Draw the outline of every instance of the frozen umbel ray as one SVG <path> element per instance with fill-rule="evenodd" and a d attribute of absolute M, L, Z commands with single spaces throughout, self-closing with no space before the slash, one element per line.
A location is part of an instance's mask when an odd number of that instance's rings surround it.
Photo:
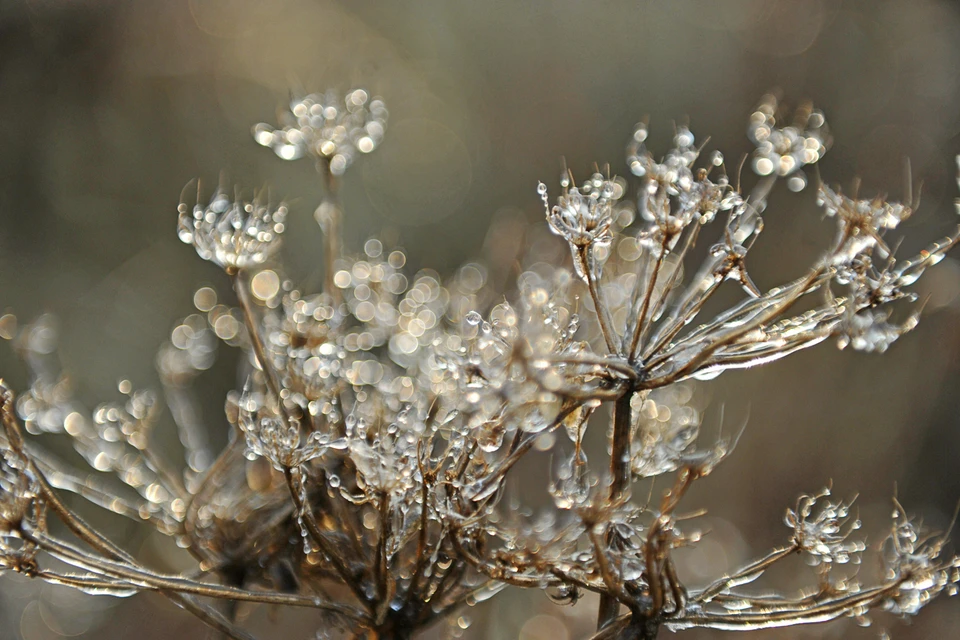
<path fill-rule="evenodd" d="M 0 317 L 0 326 L 32 371 L 32 386 L 18 397 L 3 385 L 0 491 L 0 569 L 115 597 L 156 591 L 231 638 L 252 638 L 244 623 L 252 603 L 308 608 L 317 613 L 317 637 L 407 638 L 439 622 L 456 636 L 470 625 L 465 610 L 508 586 L 542 589 L 558 603 L 575 602 L 585 591 L 600 594 L 596 638 L 646 639 L 694 627 L 745 631 L 852 617 L 865 625 L 877 611 L 908 617 L 942 592 L 956 592 L 959 561 L 945 552 L 946 534 L 925 533 L 898 503 L 881 556 L 884 572 L 874 583 L 860 583 L 852 566 L 867 552 L 850 505 L 824 490 L 801 498 L 787 512 L 784 545 L 702 585 L 682 580 L 674 555 L 677 548 L 696 545 L 704 534 L 679 511 L 683 496 L 734 450 L 740 429 L 699 442 L 704 410 L 695 385 L 731 369 L 757 366 L 831 339 L 841 348 L 880 352 L 916 325 L 919 312 L 909 288 L 958 241 L 957 233 L 936 242 L 915 258 L 899 259 L 888 236 L 917 206 L 849 196 L 822 183 L 815 188 L 834 239 L 797 278 L 769 289 L 748 271 L 747 255 L 758 239 L 777 180 L 796 192 L 809 186 L 805 170 L 827 153 L 831 142 L 823 113 L 804 105 L 787 122 L 776 98 L 766 96 L 748 121 L 757 185 L 747 194 L 729 181 L 720 152 L 706 152 L 686 126 L 676 127 L 673 149 L 657 157 L 646 146 L 647 126 L 638 124 L 627 148 L 631 181 L 600 171 L 579 183 L 565 170 L 555 201 L 547 184 L 538 185 L 549 229 L 570 247 L 569 265 L 530 250 L 517 258 L 521 268 L 515 287 L 499 291 L 483 264 L 469 263 L 447 278 L 428 270 L 410 275 L 403 252 L 371 237 L 357 253 L 342 245 L 339 185 L 352 165 L 384 142 L 388 114 L 383 101 L 358 88 L 341 97 L 331 92 L 295 99 L 278 126 L 259 124 L 253 137 L 284 160 L 313 159 L 324 187 L 315 215 L 323 234 L 323 287 L 304 292 L 283 275 L 277 252 L 294 208 L 263 195 L 248 200 L 223 188 L 179 206 L 179 237 L 230 277 L 233 291 L 196 290 L 196 312 L 179 322 L 157 355 L 160 393 L 119 385 L 125 399 L 88 411 L 76 400 L 55 356 L 56 323 L 46 316 L 16 330 L 13 316 Z M 196 560 L 196 571 L 175 575 L 154 569 L 86 523 L 60 496 L 65 490 L 172 537 Z M 214 361 L 219 341 L 242 350 L 243 384 L 225 398 L 225 420 L 202 416 L 192 384 Z M 552 448 L 552 469 L 544 481 L 555 508 L 545 511 L 521 504 L 509 481 L 530 451 Z M 768 568 L 801 554 L 812 566 L 809 590 L 780 594 L 756 585 Z M 35 444 L 37 433 L 62 433 L 94 471 L 74 469 Z M 177 430 L 185 454 L 179 463 L 158 448 L 153 428 L 167 423 Z M 716 293 L 724 286 L 740 291 L 740 301 L 718 312 Z M 608 458 L 591 465 L 589 442 L 606 440 Z M 217 453 L 209 434 L 226 428 L 229 443 Z"/>

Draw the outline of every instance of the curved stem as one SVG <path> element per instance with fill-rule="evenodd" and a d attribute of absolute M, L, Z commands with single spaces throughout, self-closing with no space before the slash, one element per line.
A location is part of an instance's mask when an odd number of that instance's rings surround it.
<path fill-rule="evenodd" d="M 900 588 L 901 580 L 863 590 L 856 593 L 828 600 L 815 605 L 805 604 L 772 612 L 731 612 L 727 613 L 709 612 L 685 616 L 665 623 L 671 630 L 679 630 L 697 627 L 725 630 L 755 630 L 824 622 L 841 617 L 861 607 L 870 607 L 895 593 Z"/>
<path fill-rule="evenodd" d="M 719 579 L 691 597 L 692 602 L 705 603 L 728 590 L 753 579 L 776 562 L 794 553 L 798 550 L 797 544 L 791 546 L 775 549 L 766 556 L 743 567 L 732 574 Z"/>
<path fill-rule="evenodd" d="M 229 586 L 197 582 L 174 576 L 165 575 L 145 570 L 133 564 L 89 556 L 68 544 L 43 533 L 24 533 L 25 538 L 47 551 L 66 560 L 71 560 L 85 566 L 93 565 L 89 568 L 99 574 L 116 577 L 129 582 L 132 587 L 141 590 L 165 590 L 179 593 L 239 601 L 243 601 L 311 608 L 330 611 L 357 620 L 364 620 L 363 615 L 352 608 L 337 603 L 327 602 L 315 597 L 284 593 L 252 591 Z"/>

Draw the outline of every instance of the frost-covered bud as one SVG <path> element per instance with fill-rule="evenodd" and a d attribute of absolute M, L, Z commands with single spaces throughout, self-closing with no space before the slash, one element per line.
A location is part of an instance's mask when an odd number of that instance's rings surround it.
<path fill-rule="evenodd" d="M 840 326 L 840 334 L 838 340 L 840 350 L 850 346 L 859 351 L 882 353 L 901 336 L 915 328 L 919 321 L 919 314 L 915 313 L 910 315 L 901 326 L 887 321 L 891 313 L 883 311 L 866 309 L 859 312 L 848 314 Z"/>
<path fill-rule="evenodd" d="M 750 118 L 747 135 L 756 146 L 752 163 L 755 173 L 762 176 L 775 175 L 788 178 L 788 187 L 794 191 L 800 191 L 807 185 L 807 179 L 801 167 L 817 163 L 827 151 L 831 143 L 831 138 L 822 112 L 806 105 L 796 110 L 793 125 L 777 127 L 778 99 L 772 95 L 766 95 Z"/>
<path fill-rule="evenodd" d="M 699 154 L 699 150 L 695 146 L 695 137 L 688 127 L 684 126 L 677 127 L 674 138 L 674 147 L 659 164 L 645 147 L 648 132 L 646 123 L 639 123 L 636 128 L 627 148 L 627 160 L 634 175 L 648 177 L 670 187 L 674 195 L 691 184 L 693 179 L 691 169 Z"/>
<path fill-rule="evenodd" d="M 199 372 L 209 369 L 215 359 L 216 351 L 216 339 L 205 318 L 196 313 L 184 319 L 173 329 L 169 340 L 160 347 L 156 360 L 157 370 L 165 384 L 181 386 L 192 380 Z"/>
<path fill-rule="evenodd" d="M 547 202 L 547 189 L 543 182 L 539 184 L 538 191 L 544 201 L 547 220 L 553 232 L 567 240 L 571 245 L 587 246 L 595 242 L 609 241 L 613 205 L 623 194 L 623 187 L 613 180 L 606 180 L 599 174 L 595 174 L 592 178 L 584 184 L 582 188 L 566 187 L 556 206 L 550 208 Z"/>
<path fill-rule="evenodd" d="M 689 190 L 679 193 L 678 202 L 682 217 L 690 219 L 695 219 L 702 224 L 711 223 L 718 213 L 740 209 L 743 205 L 743 198 L 739 193 L 731 188 L 727 179 L 724 175 L 715 183 L 707 178 L 707 171 L 703 170 L 699 172 L 698 179 Z"/>
<path fill-rule="evenodd" d="M 93 414 L 93 421 L 99 437 L 104 442 L 116 442 L 123 439 L 137 449 L 142 450 L 147 447 L 150 433 L 158 410 L 157 399 L 153 392 L 146 390 L 129 390 L 130 381 L 121 381 L 120 386 L 122 391 L 129 394 L 126 403 L 105 403 L 98 406 Z"/>
<path fill-rule="evenodd" d="M 871 252 L 875 247 L 882 258 L 892 254 L 882 237 L 884 232 L 895 228 L 912 214 L 912 208 L 904 204 L 889 202 L 879 198 L 857 200 L 847 197 L 822 183 L 818 192 L 817 201 L 827 216 L 836 219 L 839 227 L 838 235 L 843 242 L 836 250 L 833 260 L 835 264 L 841 264 L 854 259 L 858 254 Z"/>
<path fill-rule="evenodd" d="M 248 387 L 238 400 L 238 425 L 245 437 L 247 447 L 243 455 L 250 461 L 262 456 L 278 470 L 286 468 L 295 468 L 321 456 L 329 449 L 342 449 L 346 447 L 346 440 L 336 439 L 319 432 L 312 432 L 303 443 L 298 422 L 275 411 L 266 404 L 261 394 L 251 391 Z"/>
<path fill-rule="evenodd" d="M 334 175 L 342 175 L 351 164 L 358 153 L 370 153 L 382 142 L 385 132 L 388 114 L 384 102 L 379 98 L 372 98 L 364 89 L 353 89 L 342 100 L 336 92 L 330 91 L 324 94 L 313 94 L 292 100 L 290 110 L 281 117 L 282 128 L 278 129 L 264 123 L 257 124 L 253 130 L 254 139 L 260 144 L 272 148 L 278 157 L 289 161 L 307 155 L 329 161 L 329 170 Z"/>
<path fill-rule="evenodd" d="M 861 220 L 872 225 L 876 229 L 893 229 L 912 214 L 912 208 L 899 203 L 889 203 L 879 198 L 856 200 L 844 196 L 825 185 L 821 185 L 818 197 L 818 202 L 824 209 L 827 216 L 832 217 L 838 217 L 844 220 Z"/>
<path fill-rule="evenodd" d="M 285 228 L 285 220 L 288 210 L 285 204 L 273 205 L 256 200 L 250 202 L 231 200 L 223 189 L 218 189 L 207 206 L 197 203 L 191 208 L 185 203 L 181 203 L 178 208 L 179 215 L 178 234 L 183 242 L 194 246 L 201 258 L 211 261 L 228 271 L 234 271 L 263 264 L 279 249 L 281 236 Z"/>
<path fill-rule="evenodd" d="M 920 609 L 945 590 L 950 595 L 956 595 L 960 586 L 960 557 L 942 558 L 942 552 L 946 541 L 945 537 L 928 535 L 908 519 L 899 504 L 893 514 L 894 519 L 892 532 L 884 543 L 884 562 L 888 581 L 897 583 L 897 589 L 881 603 L 884 610 L 899 615 L 916 615 Z"/>
<path fill-rule="evenodd" d="M 814 565 L 825 563 L 845 564 L 850 562 L 857 564 L 861 560 L 859 555 L 865 548 L 865 544 L 859 540 L 850 540 L 849 536 L 861 526 L 859 519 L 850 520 L 850 503 L 826 501 L 822 499 L 831 496 L 830 490 L 825 488 L 819 494 L 801 496 L 798 500 L 795 509 L 788 509 L 783 522 L 794 530 L 793 541 L 796 547 L 808 554 L 810 563 Z"/>
<path fill-rule="evenodd" d="M 694 222 L 706 224 L 714 220 L 719 212 L 731 212 L 743 206 L 743 199 L 737 191 L 731 188 L 727 176 L 721 176 L 716 183 L 709 178 L 711 171 L 723 165 L 723 155 L 719 151 L 711 154 L 709 167 L 696 169 L 694 165 L 699 157 L 700 149 L 694 145 L 694 134 L 685 126 L 678 127 L 674 137 L 674 146 L 659 162 L 644 145 L 646 138 L 646 124 L 640 124 L 637 128 L 629 145 L 627 158 L 632 174 L 646 178 L 638 205 L 638 211 L 642 219 L 651 224 L 643 233 L 643 242 L 653 248 L 663 245 L 671 251 L 683 230 Z"/>
<path fill-rule="evenodd" d="M 580 187 L 565 185 L 556 205 L 550 208 L 546 184 L 539 183 L 538 190 L 544 205 L 547 220 L 552 231 L 563 238 L 569 243 L 578 275 L 582 278 L 586 278 L 587 265 L 583 264 L 583 252 L 593 247 L 608 247 L 612 239 L 611 225 L 613 220 L 613 208 L 624 192 L 624 185 L 615 179 L 605 179 L 600 173 L 596 173 Z"/>

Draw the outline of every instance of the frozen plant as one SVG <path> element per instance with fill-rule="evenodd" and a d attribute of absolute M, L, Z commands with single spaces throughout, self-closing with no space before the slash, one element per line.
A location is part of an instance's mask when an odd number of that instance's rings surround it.
<path fill-rule="evenodd" d="M 896 503 L 893 528 L 881 552 L 884 572 L 876 584 L 862 584 L 843 567 L 857 564 L 866 549 L 849 502 L 832 501 L 828 490 L 800 498 L 784 519 L 790 531 L 783 546 L 706 584 L 686 584 L 678 573 L 674 551 L 698 543 L 702 534 L 677 511 L 685 494 L 733 451 L 739 435 L 699 442 L 703 408 L 696 401 L 695 381 L 769 362 L 830 339 L 857 350 L 882 351 L 917 323 L 917 310 L 894 322 L 894 307 L 916 300 L 908 288 L 958 241 L 960 231 L 909 260 L 899 260 L 885 238 L 917 205 L 849 197 L 820 184 L 818 201 L 838 230 L 832 243 L 805 274 L 766 290 L 748 272 L 746 256 L 763 230 L 763 212 L 778 177 L 796 191 L 808 184 L 801 167 L 816 163 L 831 145 L 822 113 L 803 106 L 790 126 L 778 128 L 779 105 L 767 96 L 749 121 L 758 186 L 746 196 L 728 180 L 719 151 L 700 162 L 702 151 L 688 127 L 677 128 L 673 148 L 660 158 L 646 149 L 647 125 L 638 125 L 628 147 L 628 165 L 640 182 L 637 203 L 628 202 L 629 181 L 599 171 L 579 184 L 565 171 L 555 205 L 547 185 L 538 185 L 549 229 L 570 247 L 571 267 L 526 257 L 514 291 L 494 291 L 483 266 L 471 262 L 446 279 L 428 269 L 409 277 L 403 253 L 371 237 L 357 254 L 341 247 L 338 183 L 357 156 L 374 150 L 383 139 L 388 114 L 382 101 L 356 89 L 342 100 L 330 93 L 294 100 L 281 128 L 257 124 L 253 136 L 286 160 L 312 156 L 324 182 L 324 195 L 315 215 L 324 234 L 324 285 L 318 293 L 303 292 L 285 278 L 275 260 L 290 212 L 286 204 L 216 191 L 209 201 L 179 204 L 179 237 L 232 277 L 234 298 L 204 286 L 193 296 L 198 312 L 178 323 L 156 357 L 163 395 L 184 447 L 185 465 L 174 464 L 156 448 L 151 433 L 162 412 L 158 394 L 119 384 L 126 399 L 88 412 L 76 402 L 54 356 L 57 327 L 48 316 L 22 327 L 13 341 L 33 372 L 32 386 L 20 396 L 1 386 L 0 569 L 113 596 L 156 591 L 233 639 L 250 639 L 236 612 L 242 601 L 314 609 L 322 637 L 407 638 L 441 620 L 457 633 L 469 623 L 459 612 L 510 586 L 544 589 L 553 600 L 573 603 L 585 590 L 601 595 L 595 639 L 652 639 L 665 629 L 749 630 L 821 622 L 848 615 L 865 624 L 874 611 L 911 616 L 940 593 L 957 591 L 959 561 L 944 553 L 945 537 L 923 533 Z M 148 567 L 80 519 L 60 498 L 66 490 L 175 538 L 197 560 L 197 572 L 174 576 Z M 225 398 L 228 445 L 212 452 L 190 385 L 215 359 L 217 339 L 242 350 L 243 385 Z M 547 487 L 556 507 L 535 518 L 506 484 L 529 451 L 552 447 L 555 465 Z M 769 567 L 798 554 L 815 569 L 813 588 L 798 594 L 750 590 Z M 103 476 L 70 469 L 23 434 L 64 433 L 95 471 L 113 473 L 126 489 Z M 743 293 L 738 303 L 702 320 L 708 302 L 727 281 Z M 631 499 L 633 486 L 666 477 L 668 489 L 644 502 Z M 606 440 L 609 457 L 591 467 L 587 440 Z M 702 233 L 712 242 L 700 265 L 690 265 Z"/>

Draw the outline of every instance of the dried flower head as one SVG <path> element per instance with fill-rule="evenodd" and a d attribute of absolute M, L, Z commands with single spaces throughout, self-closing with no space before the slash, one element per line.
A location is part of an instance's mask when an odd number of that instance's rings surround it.
<path fill-rule="evenodd" d="M 943 557 L 943 551 L 946 541 L 945 536 L 930 535 L 908 518 L 899 502 L 895 501 L 893 523 L 889 537 L 884 541 L 886 580 L 897 586 L 882 602 L 883 609 L 898 615 L 916 615 L 920 609 L 943 591 L 955 596 L 960 588 L 960 557 Z"/>
<path fill-rule="evenodd" d="M 605 179 L 602 174 L 596 173 L 579 188 L 572 181 L 572 177 L 564 177 L 562 181 L 563 191 L 556 205 L 551 208 L 549 204 L 546 184 L 539 183 L 538 190 L 544 205 L 547 220 L 552 231 L 566 240 L 569 244 L 578 276 L 586 280 L 590 262 L 598 259 L 597 253 L 607 250 L 612 239 L 610 228 L 613 221 L 613 211 L 617 201 L 623 196 L 624 186 L 615 179 Z"/>
<path fill-rule="evenodd" d="M 776 175 L 787 178 L 787 187 L 794 191 L 800 191 L 807 185 L 807 178 L 802 170 L 802 166 L 816 164 L 830 147 L 832 141 L 823 113 L 808 104 L 803 104 L 794 113 L 791 125 L 777 127 L 777 120 L 780 107 L 778 97 L 769 93 L 762 99 L 755 112 L 751 116 L 747 135 L 756 146 L 752 163 L 753 170 L 760 176 Z"/>
<path fill-rule="evenodd" d="M 912 207 L 897 203 L 890 203 L 881 198 L 854 200 L 834 191 L 824 184 L 820 184 L 818 202 L 823 208 L 826 215 L 837 220 L 839 237 L 844 244 L 837 256 L 838 261 L 844 262 L 868 249 L 876 249 L 880 258 L 887 258 L 891 253 L 882 236 L 885 231 L 894 229 L 912 214 Z"/>
<path fill-rule="evenodd" d="M 285 220 L 288 210 L 285 204 L 274 205 L 260 200 L 244 201 L 238 198 L 232 200 L 222 188 L 216 191 L 207 205 L 203 205 L 198 202 L 191 208 L 183 202 L 178 206 L 179 218 L 178 234 L 183 243 L 192 244 L 201 258 L 211 261 L 227 271 L 233 271 L 263 264 L 279 249 L 281 236 L 285 228 Z"/>
<path fill-rule="evenodd" d="M 370 153 L 380 144 L 384 137 L 388 113 L 381 98 L 371 98 L 365 89 L 352 89 L 341 99 L 335 92 L 329 91 L 324 94 L 313 94 L 291 100 L 289 111 L 281 116 L 282 128 L 278 129 L 263 123 L 256 125 L 253 131 L 254 137 L 259 144 L 272 148 L 279 157 L 286 160 L 293 160 L 308 154 L 329 163 L 331 174 L 341 176 L 352 163 L 357 153 Z"/>
<path fill-rule="evenodd" d="M 907 616 L 957 583 L 958 560 L 943 558 L 943 538 L 923 537 L 898 509 L 880 582 L 866 587 L 841 571 L 866 551 L 848 503 L 828 501 L 829 492 L 801 497 L 785 519 L 792 532 L 787 544 L 704 585 L 688 584 L 677 568 L 676 550 L 699 544 L 704 534 L 681 505 L 687 492 L 730 456 L 743 430 L 727 436 L 693 384 L 730 370 L 761 365 L 835 337 L 841 346 L 881 352 L 916 323 L 916 310 L 900 326 L 889 321 L 893 307 L 916 300 L 908 289 L 957 242 L 960 233 L 933 244 L 914 259 L 898 261 L 884 239 L 915 207 L 847 198 L 823 186 L 819 202 L 839 224 L 837 240 L 794 280 L 774 287 L 747 271 L 747 256 L 764 229 L 763 215 L 778 176 L 794 189 L 802 166 L 815 163 L 830 145 L 821 113 L 804 107 L 793 126 L 777 128 L 775 101 L 765 99 L 750 122 L 760 183 L 748 194 L 729 183 L 719 151 L 704 156 L 688 126 L 676 127 L 673 147 L 661 158 L 646 148 L 647 124 L 638 125 L 628 146 L 628 163 L 640 196 L 629 205 L 627 180 L 598 172 L 578 187 L 565 171 L 555 206 L 539 184 L 548 226 L 570 249 L 573 269 L 536 253 L 518 257 L 517 288 L 506 294 L 493 285 L 486 266 L 469 262 L 448 278 L 428 269 L 408 274 L 405 254 L 372 237 L 355 253 L 341 246 L 338 179 L 356 156 L 379 146 L 387 117 L 382 102 L 354 89 L 342 103 L 331 94 L 295 100 L 283 130 L 257 125 L 254 136 L 284 159 L 313 155 L 325 187 L 316 215 L 323 234 L 324 282 L 319 291 L 302 290 L 274 263 L 288 207 L 215 194 L 208 205 L 179 205 L 179 237 L 232 276 L 233 295 L 202 286 L 193 297 L 198 312 L 177 323 L 155 361 L 184 452 L 183 466 L 160 456 L 154 433 L 160 395 L 120 382 L 121 401 L 83 409 L 55 360 L 56 326 L 46 317 L 20 328 L 7 319 L 2 327 L 31 367 L 32 383 L 18 401 L 2 387 L 3 436 L 0 440 L 0 567 L 112 596 L 155 590 L 233 640 L 250 640 L 236 613 L 237 602 L 308 607 L 322 614 L 317 637 L 406 638 L 509 586 L 544 589 L 553 600 L 568 604 L 588 590 L 600 595 L 598 640 L 653 639 L 661 629 L 751 630 L 825 621 L 849 615 L 864 623 L 873 609 Z M 173 537 L 200 563 L 197 573 L 173 576 L 149 567 L 82 522 L 57 496 L 63 489 Z M 224 411 L 229 440 L 219 453 L 211 448 L 190 383 L 213 364 L 216 339 L 241 350 L 241 388 L 228 393 Z M 761 594 L 742 588 L 799 551 L 817 568 L 813 592 Z M 547 488 L 553 507 L 525 505 L 509 482 L 527 455 L 540 449 L 554 456 Z M 21 437 L 21 423 L 31 433 L 61 433 L 95 470 L 112 472 L 119 484 L 71 468 Z M 717 310 L 716 292 L 730 281 L 738 301 Z M 62 574 L 47 566 L 49 557 L 77 566 L 79 574 Z M 45 527 L 48 510 L 67 526 L 72 538 Z M 699 264 L 691 264 L 703 233 L 713 234 Z M 701 432 L 718 424 L 709 444 L 700 443 Z M 213 607 L 199 598 L 225 600 L 227 607 Z"/>
<path fill-rule="evenodd" d="M 817 494 L 800 496 L 795 509 L 788 509 L 785 518 L 785 524 L 794 530 L 793 541 L 796 546 L 809 555 L 811 564 L 829 563 L 844 564 L 851 562 L 855 564 L 860 562 L 859 554 L 864 551 L 865 546 L 862 541 L 850 539 L 851 534 L 860 528 L 861 524 L 858 518 L 850 519 L 850 509 L 852 502 L 835 502 L 823 500 L 830 497 L 831 493 L 828 487 Z"/>

